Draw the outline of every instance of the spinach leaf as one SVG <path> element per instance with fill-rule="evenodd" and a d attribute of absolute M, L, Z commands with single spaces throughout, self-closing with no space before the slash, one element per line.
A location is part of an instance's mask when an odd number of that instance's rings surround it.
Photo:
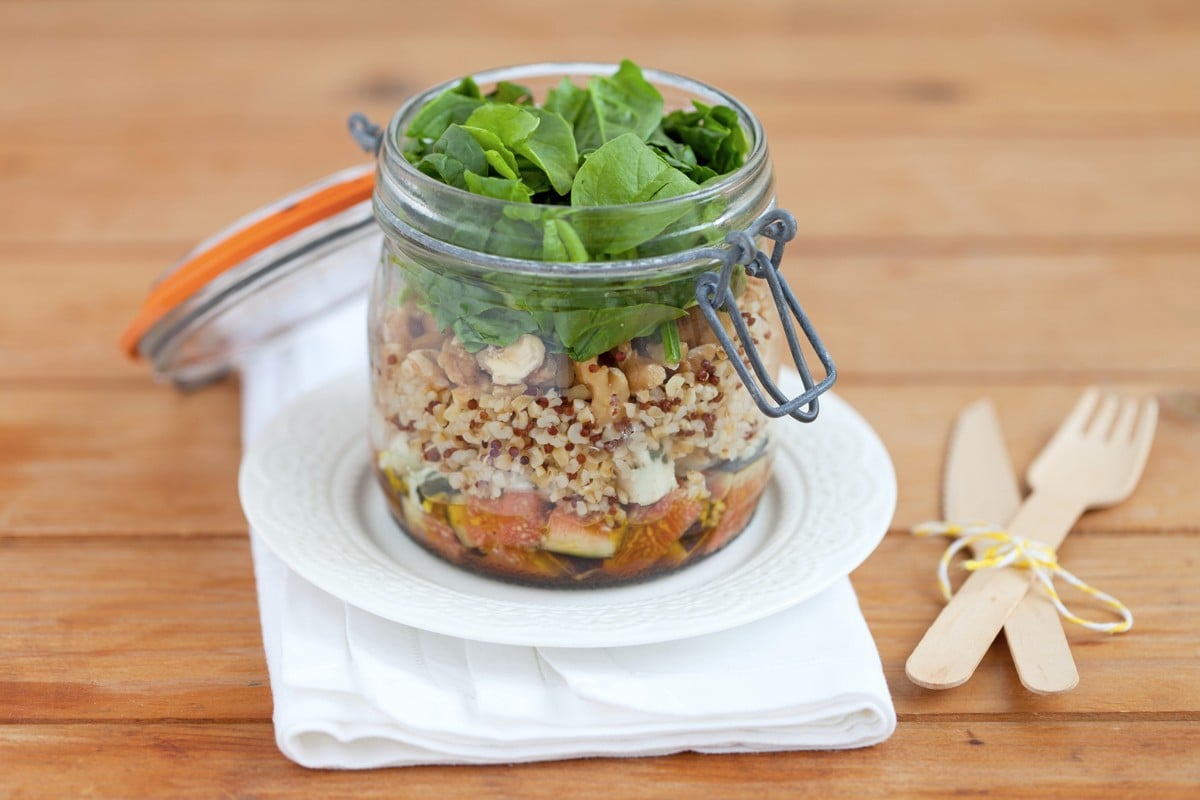
<path fill-rule="evenodd" d="M 621 206 L 678 196 L 699 188 L 679 171 L 668 164 L 635 134 L 626 133 L 607 143 L 593 153 L 577 171 L 571 195 L 572 206 Z M 579 221 L 587 224 L 584 239 L 590 246 L 594 254 L 620 255 L 632 250 L 642 243 L 653 238 L 686 212 L 685 208 L 672 207 L 652 210 L 644 208 L 632 209 L 628 215 L 612 212 L 579 217 Z"/>
<path fill-rule="evenodd" d="M 517 179 L 518 168 L 515 155 L 497 134 L 490 130 L 463 124 L 462 128 L 473 137 L 483 150 L 487 162 L 500 176 L 511 179 Z"/>
<path fill-rule="evenodd" d="M 501 153 L 506 150 L 525 159 L 545 174 L 556 192 L 563 195 L 569 192 L 574 178 L 578 157 L 570 125 L 558 115 L 541 109 L 520 107 L 513 105 L 485 105 L 475 110 L 465 124 L 482 146 L 489 147 Z M 482 137 L 483 130 L 495 137 Z M 504 177 L 512 177 L 497 169 Z M 514 160 L 514 172 L 519 168 Z"/>
<path fill-rule="evenodd" d="M 530 313 L 502 306 L 491 306 L 473 314 L 456 319 L 453 326 L 455 333 L 469 352 L 475 352 L 489 345 L 501 347 L 507 346 L 524 334 L 538 334 L 540 328 L 537 318 Z"/>
<path fill-rule="evenodd" d="M 513 181 L 520 182 L 518 169 L 515 164 L 515 158 L 508 150 L 484 150 L 485 159 L 490 167 L 501 177 Z"/>
<path fill-rule="evenodd" d="M 521 105 L 533 105 L 533 94 L 526 86 L 506 81 L 499 81 L 494 89 L 485 96 L 489 102 L 495 103 Z"/>
<path fill-rule="evenodd" d="M 444 153 L 432 153 L 425 156 L 415 165 L 417 169 L 429 176 L 447 184 L 464 190 L 468 189 L 464 176 L 465 166 L 458 160 Z"/>
<path fill-rule="evenodd" d="M 745 156 L 749 150 L 749 143 L 742 128 L 736 112 L 726 106 L 715 106 L 710 109 L 708 116 L 711 124 L 720 124 L 728 131 L 727 135 L 719 147 L 717 155 L 709 166 L 718 174 L 732 172 L 743 165 Z"/>
<path fill-rule="evenodd" d="M 665 166 L 653 179 L 642 186 L 635 196 L 633 202 L 638 203 L 654 201 L 682 195 L 699 188 L 696 184 L 680 171 L 663 162 Z"/>
<path fill-rule="evenodd" d="M 557 86 L 549 91 L 543 104 L 545 110 L 557 114 L 574 127 L 585 104 L 589 103 L 589 92 L 574 85 L 569 78 L 564 77 Z"/>
<path fill-rule="evenodd" d="M 680 172 L 665 162 L 655 151 L 634 134 L 626 133 L 609 142 L 596 151 L 585 161 L 576 174 L 571 197 L 573 206 L 603 206 L 622 205 L 676 195 L 698 188 Z"/>
<path fill-rule="evenodd" d="M 702 185 L 706 182 L 723 174 L 710 166 L 700 164 L 693 149 L 688 145 L 670 138 L 660 126 L 647 142 L 664 158 L 667 163 L 681 171 L 696 184 Z M 728 138 L 726 147 L 736 148 L 737 138 Z M 726 160 L 737 160 L 739 154 L 734 150 Z"/>
<path fill-rule="evenodd" d="M 506 208 L 500 218 L 492 224 L 485 250 L 504 257 L 532 260 L 541 259 L 541 244 L 539 237 L 541 226 L 537 219 L 524 219 L 520 216 L 513 214 Z M 525 207 L 533 212 L 535 216 L 541 215 L 531 204 Z"/>
<path fill-rule="evenodd" d="M 413 290 L 419 304 L 435 318 L 440 329 L 451 328 L 461 319 L 469 318 L 504 304 L 505 300 L 503 294 L 487 288 L 406 260 L 392 258 L 393 263 L 404 270 L 407 288 Z"/>
<path fill-rule="evenodd" d="M 566 293 L 553 286 L 510 285 L 508 276 L 495 274 L 479 279 L 448 275 L 413 262 L 392 259 L 404 271 L 406 281 L 419 305 L 434 316 L 440 328 L 453 330 L 468 351 L 474 352 L 487 345 L 506 346 L 526 332 L 541 337 L 554 352 L 565 352 L 575 361 L 587 360 L 633 338 L 659 334 L 670 358 L 670 331 L 675 331 L 676 352 L 679 345 L 675 321 L 688 313 L 683 308 L 692 288 L 692 279 L 684 278 L 667 285 L 647 285 L 642 292 L 636 287 L 615 296 L 606 291 Z M 646 302 L 621 303 L 640 294 Z M 560 233 L 571 226 L 554 225 Z M 512 224 L 525 224 L 522 220 L 508 219 Z"/>
<path fill-rule="evenodd" d="M 493 135 L 498 142 L 510 149 L 526 141 L 539 125 L 539 119 L 528 109 L 513 105 L 488 104 L 479 107 L 470 116 L 464 124 L 473 131 L 484 130 Z"/>
<path fill-rule="evenodd" d="M 537 316 L 527 311 L 513 307 L 512 300 L 500 292 L 476 282 L 445 274 L 417 263 L 393 259 L 393 263 L 402 268 L 409 288 L 422 308 L 433 315 L 440 329 L 452 329 L 468 351 L 474 352 L 488 345 L 507 346 L 525 333 L 544 334 L 546 330 Z"/>
<path fill-rule="evenodd" d="M 464 122 L 476 108 L 484 103 L 479 88 L 471 77 L 466 77 L 456 86 L 441 93 L 421 109 L 413 119 L 406 132 L 407 137 L 418 140 L 437 140 L 449 125 Z"/>
<path fill-rule="evenodd" d="M 678 365 L 682 357 L 681 344 L 678 326 L 676 320 L 670 320 L 662 324 L 659 331 L 664 350 L 664 361 L 667 365 L 674 366 Z"/>
<path fill-rule="evenodd" d="M 587 360 L 631 339 L 652 333 L 662 324 L 682 317 L 687 313 L 677 307 L 646 303 L 615 308 L 585 309 L 555 313 L 554 318 L 554 332 L 572 359 L 576 361 Z"/>
<path fill-rule="evenodd" d="M 666 134 L 688 145 L 694 152 L 698 160 L 717 174 L 725 174 L 742 166 L 749 145 L 735 111 L 725 106 L 711 107 L 693 100 L 694 112 L 674 111 L 663 120 L 663 129 Z"/>
<path fill-rule="evenodd" d="M 460 125 L 452 123 L 432 146 L 431 152 L 444 154 L 459 162 L 466 169 L 481 174 L 486 173 L 488 167 L 486 157 L 483 149 L 473 136 Z"/>
<path fill-rule="evenodd" d="M 522 156 L 517 156 L 519 179 L 530 189 L 534 198 L 533 202 L 541 204 L 547 204 L 555 202 L 561 202 L 561 198 L 554 190 L 549 178 L 544 171 Z"/>
<path fill-rule="evenodd" d="M 565 220 L 552 218 L 544 220 L 541 260 L 561 262 L 585 262 L 589 260 L 588 253 L 574 228 Z"/>
<path fill-rule="evenodd" d="M 514 149 L 520 155 L 524 156 L 546 174 L 556 192 L 561 195 L 569 195 L 577 171 L 578 155 L 571 126 L 558 114 L 540 109 L 532 109 L 531 113 L 539 120 L 539 124 L 527 140 Z"/>
<path fill-rule="evenodd" d="M 695 154 L 689 146 L 668 137 L 661 123 L 646 141 L 651 146 L 669 163 L 686 174 L 698 164 Z"/>
<path fill-rule="evenodd" d="M 588 83 L 588 98 L 574 118 L 567 118 L 573 123 L 577 148 L 582 153 L 598 149 L 604 144 L 626 133 L 636 134 L 643 141 L 649 138 L 662 119 L 663 98 L 656 88 L 645 80 L 639 67 L 629 60 L 623 60 L 618 70 L 612 77 L 594 77 Z"/>
<path fill-rule="evenodd" d="M 465 171 L 464 177 L 468 190 L 475 194 L 486 196 L 509 201 L 527 203 L 531 202 L 531 194 L 528 188 L 518 179 L 514 178 L 482 176 L 470 171 Z"/>

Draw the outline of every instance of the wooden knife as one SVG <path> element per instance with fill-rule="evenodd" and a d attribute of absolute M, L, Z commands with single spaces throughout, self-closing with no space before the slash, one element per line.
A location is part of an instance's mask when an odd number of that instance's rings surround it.
<path fill-rule="evenodd" d="M 1006 526 L 1020 505 L 1021 499 L 1016 478 L 993 405 L 984 398 L 972 404 L 960 413 L 951 436 L 945 465 L 942 506 L 945 520 L 957 522 L 983 522 Z M 1070 690 L 1078 684 L 1078 673 L 1057 611 L 1042 592 L 1031 590 L 1006 622 L 1004 632 L 1021 682 L 1030 692 L 1050 694 Z"/>

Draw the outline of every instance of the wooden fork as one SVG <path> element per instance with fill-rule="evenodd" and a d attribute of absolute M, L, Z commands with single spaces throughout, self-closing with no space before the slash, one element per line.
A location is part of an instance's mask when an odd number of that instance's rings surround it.
<path fill-rule="evenodd" d="M 1010 533 L 1058 548 L 1075 522 L 1086 510 L 1114 505 L 1129 497 L 1142 473 L 1157 423 L 1157 405 L 1153 397 L 1137 402 L 1092 387 L 1087 390 L 1026 473 L 1032 491 L 1008 526 Z M 933 623 L 906 662 L 906 674 L 914 683 L 932 689 L 952 688 L 968 680 L 1004 624 L 1029 589 L 1032 577 L 1022 570 L 1005 568 L 976 571 L 967 579 Z"/>

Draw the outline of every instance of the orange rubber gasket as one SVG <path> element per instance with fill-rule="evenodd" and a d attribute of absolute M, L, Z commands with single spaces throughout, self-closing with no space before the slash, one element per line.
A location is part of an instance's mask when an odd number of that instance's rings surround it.
<path fill-rule="evenodd" d="M 120 347 L 129 357 L 138 358 L 138 346 L 143 336 L 166 315 L 222 274 L 264 249 L 307 227 L 369 199 L 373 193 L 375 177 L 373 173 L 339 183 L 321 190 L 248 226 L 200 253 L 180 266 L 151 290 L 138 313 L 122 333 L 119 340 Z"/>

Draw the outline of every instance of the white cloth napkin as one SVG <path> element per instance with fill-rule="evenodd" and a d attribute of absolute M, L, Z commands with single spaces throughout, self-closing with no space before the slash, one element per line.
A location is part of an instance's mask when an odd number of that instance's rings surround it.
<path fill-rule="evenodd" d="M 790 611 L 731 630 L 679 641 L 610 649 L 537 648 L 479 643 L 427 632 L 376 617 L 319 590 L 290 570 L 251 532 L 265 649 L 273 693 L 276 739 L 284 755 L 307 767 L 362 768 L 424 764 L 503 763 L 591 756 L 649 756 L 681 751 L 722 752 L 854 748 L 880 743 L 894 731 L 895 715 L 877 652 L 848 577 Z M 246 356 L 242 363 L 244 444 L 290 401 L 358 362 L 366 370 L 364 306 L 356 302 Z"/>

